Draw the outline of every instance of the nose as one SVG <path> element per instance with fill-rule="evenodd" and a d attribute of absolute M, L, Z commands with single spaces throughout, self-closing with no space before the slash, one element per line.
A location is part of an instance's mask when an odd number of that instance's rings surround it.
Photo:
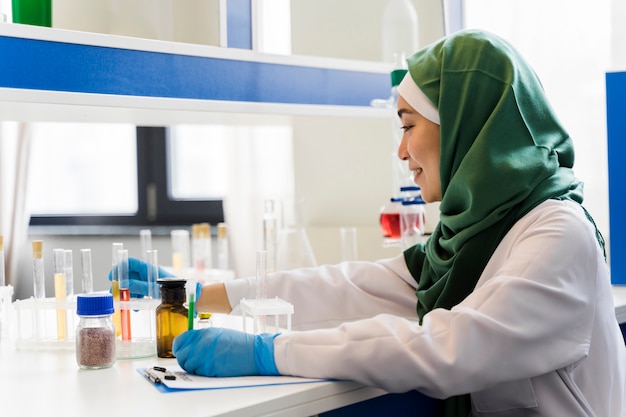
<path fill-rule="evenodd" d="M 409 159 L 409 155 L 407 147 L 407 140 L 404 134 L 403 135 L 402 139 L 398 147 L 397 154 L 398 158 L 403 161 L 405 161 Z"/>

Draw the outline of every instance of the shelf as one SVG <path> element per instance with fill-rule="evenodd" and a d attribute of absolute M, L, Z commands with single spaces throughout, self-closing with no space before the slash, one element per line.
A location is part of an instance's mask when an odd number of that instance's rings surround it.
<path fill-rule="evenodd" d="M 298 56 L 289 56 L 257 53 L 248 50 L 169 42 L 13 24 L 0 24 L 0 110 L 3 120 L 32 121 L 90 121 L 170 124 L 175 123 L 208 123 L 214 118 L 219 120 L 226 115 L 244 114 L 269 115 L 310 115 L 388 117 L 388 112 L 368 106 L 372 99 L 388 97 L 389 91 L 389 65 L 381 63 Z"/>

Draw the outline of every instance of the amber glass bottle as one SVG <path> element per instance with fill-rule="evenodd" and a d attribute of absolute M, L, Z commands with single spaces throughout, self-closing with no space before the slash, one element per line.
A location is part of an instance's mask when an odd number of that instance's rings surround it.
<path fill-rule="evenodd" d="M 157 356 L 163 358 L 173 358 L 172 345 L 174 338 L 188 329 L 188 310 L 184 305 L 186 300 L 185 279 L 175 278 L 164 278 L 156 281 L 160 284 L 161 292 L 161 303 L 156 310 Z"/>

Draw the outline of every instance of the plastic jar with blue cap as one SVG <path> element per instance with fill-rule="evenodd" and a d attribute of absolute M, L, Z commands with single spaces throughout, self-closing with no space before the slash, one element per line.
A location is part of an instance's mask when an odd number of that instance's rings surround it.
<path fill-rule="evenodd" d="M 111 367 L 115 362 L 116 357 L 115 342 L 115 329 L 112 318 L 114 311 L 113 295 L 109 294 L 92 293 L 77 295 L 77 313 L 79 317 L 79 322 L 76 331 L 76 360 L 81 369 L 99 369 Z"/>

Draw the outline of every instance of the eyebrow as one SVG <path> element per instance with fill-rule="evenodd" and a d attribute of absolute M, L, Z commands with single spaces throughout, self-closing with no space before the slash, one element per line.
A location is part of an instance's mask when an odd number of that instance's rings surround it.
<path fill-rule="evenodd" d="M 401 118 L 403 114 L 410 114 L 415 113 L 409 109 L 403 108 L 401 109 L 399 109 L 397 113 L 399 118 Z"/>

